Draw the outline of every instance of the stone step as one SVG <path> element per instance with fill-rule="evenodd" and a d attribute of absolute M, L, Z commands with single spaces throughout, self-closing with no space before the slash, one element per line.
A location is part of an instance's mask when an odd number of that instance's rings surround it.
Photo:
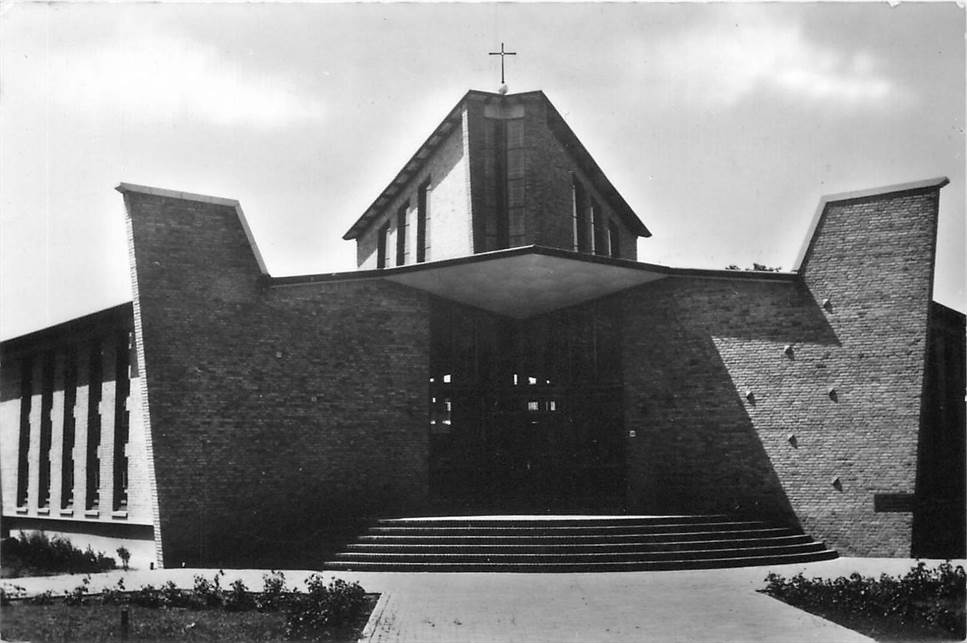
<path fill-rule="evenodd" d="M 679 559 L 658 561 L 638 560 L 615 562 L 582 563 L 568 562 L 500 563 L 481 562 L 475 563 L 432 563 L 333 561 L 325 564 L 324 570 L 331 571 L 425 572 L 490 572 L 545 573 L 608 572 L 635 571 L 659 571 L 726 568 L 748 566 L 767 566 L 783 564 L 796 564 L 833 559 L 838 556 L 834 550 L 795 554 L 735 557 L 731 558 Z"/>
<path fill-rule="evenodd" d="M 699 515 L 691 516 L 503 516 L 384 519 L 377 522 L 368 532 L 324 565 L 326 569 L 366 571 L 440 571 L 451 572 L 492 571 L 529 572 L 586 571 L 591 572 L 695 569 L 803 562 L 833 558 L 838 554 L 796 529 L 759 520 L 737 519 L 722 515 Z"/>
<path fill-rule="evenodd" d="M 611 542 L 583 541 L 576 542 L 572 539 L 560 539 L 552 543 L 532 543 L 530 538 L 517 543 L 495 543 L 492 539 L 481 542 L 468 543 L 461 540 L 449 543 L 426 542 L 408 543 L 383 542 L 379 540 L 353 543 L 346 547 L 347 552 L 396 552 L 403 553 L 424 552 L 431 553 L 453 551 L 465 551 L 469 553 L 490 552 L 499 553 L 503 552 L 542 553 L 611 551 L 619 552 L 632 551 L 666 551 L 739 548 L 753 546 L 772 546 L 805 544 L 814 542 L 808 536 L 800 534 L 773 537 L 751 538 L 733 538 L 718 540 L 681 540 L 663 541 L 635 540 Z"/>
<path fill-rule="evenodd" d="M 481 535 L 457 534 L 442 535 L 438 534 L 409 533 L 405 535 L 367 533 L 359 538 L 359 542 L 380 542 L 402 544 L 434 543 L 439 544 L 477 543 L 512 544 L 526 543 L 541 544 L 580 542 L 608 542 L 615 543 L 645 541 L 671 541 L 708 540 L 738 538 L 756 538 L 798 535 L 796 531 L 786 527 L 764 527 L 756 529 L 739 529 L 726 531 L 712 530 L 700 530 L 692 532 L 681 531 L 652 533 L 643 533 L 635 531 L 627 533 L 598 533 L 594 532 L 572 533 L 549 533 L 538 530 L 510 535 L 500 532 L 493 532 Z"/>
<path fill-rule="evenodd" d="M 735 522 L 736 518 L 725 514 L 694 514 L 696 515 L 612 516 L 598 515 L 576 516 L 563 515 L 559 516 L 503 516 L 499 517 L 473 516 L 396 518 L 384 518 L 376 521 L 374 527 L 425 527 L 440 528 L 457 527 L 461 528 L 476 527 L 501 528 L 517 526 L 543 527 L 548 526 L 560 527 L 577 526 L 581 527 L 602 526 L 651 526 L 675 524 L 681 525 L 729 523 Z"/>
<path fill-rule="evenodd" d="M 747 556 L 783 555 L 825 551 L 824 543 L 812 542 L 800 544 L 718 549 L 655 551 L 638 551 L 556 552 L 552 553 L 530 552 L 468 552 L 464 551 L 432 552 L 364 552 L 354 551 L 337 554 L 336 561 L 381 562 L 472 563 L 478 562 L 498 563 L 568 563 L 647 561 L 675 560 L 682 559 L 694 560 L 717 558 L 735 558 Z"/>
<path fill-rule="evenodd" d="M 515 524 L 496 526 L 436 526 L 422 525 L 406 526 L 400 525 L 371 527 L 368 531 L 369 535 L 466 536 L 554 535 L 579 535 L 634 534 L 658 534 L 699 531 L 714 532 L 729 532 L 768 527 L 766 522 L 760 521 L 745 521 L 674 523 L 644 525 L 600 523 L 594 520 L 584 524 L 557 525 L 555 521 L 544 523 L 529 520 L 526 524 Z"/>

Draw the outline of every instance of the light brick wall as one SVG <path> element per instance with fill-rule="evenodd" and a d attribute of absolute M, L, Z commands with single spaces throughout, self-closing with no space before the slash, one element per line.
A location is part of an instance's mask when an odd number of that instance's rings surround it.
<path fill-rule="evenodd" d="M 396 266 L 397 213 L 402 204 L 407 204 L 407 264 L 416 263 L 417 218 L 418 190 L 426 181 L 430 181 L 427 202 L 429 250 L 425 261 L 439 260 L 472 254 L 471 223 L 467 179 L 467 154 L 464 137 L 465 127 L 461 125 L 452 129 L 421 170 L 400 191 L 357 239 L 357 264 L 360 269 L 373 269 L 377 267 L 378 230 L 386 223 L 390 225 L 387 239 L 389 267 Z"/>
<path fill-rule="evenodd" d="M 804 529 L 848 555 L 901 556 L 910 554 L 912 513 L 874 513 L 874 493 L 914 493 L 927 312 L 930 300 L 937 211 L 937 188 L 828 204 L 799 279 L 786 284 L 675 277 L 624 294 L 626 423 L 640 437 L 629 441 L 630 495 L 634 509 L 654 511 L 739 510 L 797 516 Z M 829 297 L 829 311 L 820 304 Z M 755 402 L 745 399 L 751 389 Z M 792 345 L 792 358 L 783 350 Z"/>

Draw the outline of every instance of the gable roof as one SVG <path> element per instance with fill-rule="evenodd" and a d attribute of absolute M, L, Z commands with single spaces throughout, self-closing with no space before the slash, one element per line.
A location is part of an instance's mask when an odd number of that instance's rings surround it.
<path fill-rule="evenodd" d="M 478 100 L 534 97 L 544 102 L 547 109 L 548 127 L 565 149 L 575 160 L 595 188 L 637 236 L 650 237 L 651 233 L 603 173 L 586 149 L 542 91 L 525 92 L 507 95 L 470 89 L 457 103 L 389 184 L 343 236 L 345 240 L 355 239 L 368 227 L 390 201 L 423 167 L 433 152 L 451 130 L 461 121 L 463 109 L 469 100 Z"/>

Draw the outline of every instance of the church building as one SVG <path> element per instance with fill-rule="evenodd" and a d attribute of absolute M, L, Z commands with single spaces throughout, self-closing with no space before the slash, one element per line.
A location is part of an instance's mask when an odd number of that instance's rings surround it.
<path fill-rule="evenodd" d="M 127 210 L 133 302 L 2 343 L 0 428 L 3 531 L 42 529 L 111 552 L 122 541 L 142 560 L 165 566 L 318 565 L 327 545 L 351 539 L 368 520 L 386 517 L 501 514 L 720 515 L 761 518 L 798 527 L 842 554 L 857 556 L 964 556 L 964 316 L 932 301 L 939 192 L 949 181 L 939 178 L 826 197 L 819 204 L 791 271 L 712 270 L 647 263 L 648 227 L 617 191 L 543 92 L 510 94 L 468 91 L 343 237 L 357 245 L 357 271 L 280 277 L 270 276 L 238 201 L 124 183 L 117 186 Z"/>

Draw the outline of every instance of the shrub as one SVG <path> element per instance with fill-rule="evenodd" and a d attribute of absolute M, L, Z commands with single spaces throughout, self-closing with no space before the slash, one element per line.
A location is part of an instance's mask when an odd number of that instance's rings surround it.
<path fill-rule="evenodd" d="M 967 574 L 962 566 L 953 567 L 948 561 L 930 569 L 921 561 L 902 577 L 894 577 L 884 574 L 877 579 L 856 574 L 831 580 L 818 578 L 807 579 L 800 573 L 788 579 L 771 572 L 766 578 L 765 592 L 795 606 L 820 610 L 835 609 L 853 613 L 892 618 L 902 623 L 914 623 L 942 630 L 963 638 L 966 634 L 964 605 L 967 594 Z"/>
<path fill-rule="evenodd" d="M 53 594 L 51 590 L 48 590 L 40 594 L 27 598 L 26 602 L 36 605 L 49 605 L 53 603 Z"/>
<path fill-rule="evenodd" d="M 247 611 L 255 608 L 256 604 L 247 587 L 240 578 L 230 584 L 230 589 L 223 593 L 223 606 L 226 611 Z"/>
<path fill-rule="evenodd" d="M 223 606 L 223 594 L 220 583 L 220 579 L 225 573 L 220 570 L 215 576 L 212 582 L 199 575 L 194 576 L 194 586 L 192 592 L 192 602 L 195 607 L 200 608 L 217 608 Z"/>
<path fill-rule="evenodd" d="M 93 573 L 115 569 L 115 561 L 101 552 L 94 552 L 90 546 L 84 552 L 77 548 L 66 538 L 59 536 L 49 537 L 43 532 L 33 532 L 29 534 L 21 532 L 18 537 L 4 539 L 0 553 L 6 565 L 14 568 L 16 574 L 25 575 L 56 572 L 83 573 Z"/>
<path fill-rule="evenodd" d="M 123 578 L 118 580 L 116 586 L 112 588 L 105 588 L 101 594 L 101 600 L 103 604 L 124 604 L 128 602 L 128 593 L 125 587 Z"/>
<path fill-rule="evenodd" d="M 340 579 L 333 579 L 327 586 L 321 576 L 314 574 L 306 580 L 307 589 L 306 593 L 292 594 L 286 608 L 286 616 L 285 633 L 287 638 L 311 638 L 319 635 L 326 629 L 348 626 L 361 611 L 365 603 L 365 592 L 358 583 L 348 583 Z"/>
<path fill-rule="evenodd" d="M 5 606 L 10 605 L 11 600 L 22 598 L 26 593 L 25 587 L 14 585 L 13 586 L 7 587 L 0 586 L 0 606 Z"/>
<path fill-rule="evenodd" d="M 90 576 L 85 576 L 82 580 L 81 585 L 76 586 L 74 589 L 69 591 L 65 590 L 65 604 L 70 605 L 86 605 L 90 582 Z"/>
<path fill-rule="evenodd" d="M 129 568 L 130 552 L 126 548 L 122 546 L 116 550 L 118 556 L 121 560 L 123 570 L 127 571 Z"/>
<path fill-rule="evenodd" d="M 133 605 L 150 608 L 162 607 L 163 603 L 162 595 L 160 590 L 152 585 L 148 584 L 143 586 L 138 590 L 130 595 L 130 601 Z"/>
<path fill-rule="evenodd" d="M 159 592 L 162 605 L 166 607 L 185 607 L 193 605 L 190 594 L 178 588 L 174 582 L 169 580 L 160 588 Z"/>
<path fill-rule="evenodd" d="M 285 585 L 285 577 L 283 572 L 272 570 L 270 572 L 263 575 L 263 590 L 261 594 L 256 597 L 257 608 L 261 611 L 277 611 L 283 606 L 288 597 L 289 593 Z"/>

